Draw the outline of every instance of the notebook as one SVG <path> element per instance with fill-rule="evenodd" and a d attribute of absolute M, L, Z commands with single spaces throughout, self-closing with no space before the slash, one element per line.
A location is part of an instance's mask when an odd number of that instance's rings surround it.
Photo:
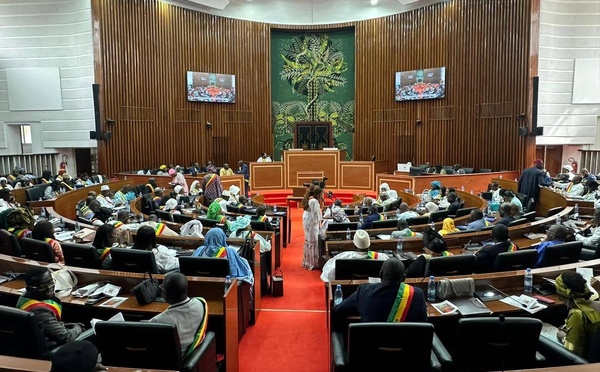
<path fill-rule="evenodd" d="M 477 298 L 474 297 L 470 298 L 464 297 L 462 298 L 457 298 L 450 300 L 458 309 L 459 313 L 463 316 L 484 315 L 488 315 L 493 312 L 482 302 Z"/>

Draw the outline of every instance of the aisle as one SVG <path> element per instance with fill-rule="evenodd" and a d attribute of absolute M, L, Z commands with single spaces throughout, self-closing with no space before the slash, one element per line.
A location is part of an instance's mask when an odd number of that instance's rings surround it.
<path fill-rule="evenodd" d="M 286 248 L 282 248 L 282 270 L 284 281 L 284 295 L 280 297 L 262 297 L 263 307 L 256 324 L 248 328 L 240 343 L 239 350 L 239 372 L 259 371 L 264 372 L 307 372 L 328 372 L 329 351 L 327 332 L 325 299 L 323 282 L 319 279 L 320 271 L 308 271 L 301 268 L 303 242 L 302 211 L 292 207 L 291 216 L 293 226 L 291 244 Z"/>

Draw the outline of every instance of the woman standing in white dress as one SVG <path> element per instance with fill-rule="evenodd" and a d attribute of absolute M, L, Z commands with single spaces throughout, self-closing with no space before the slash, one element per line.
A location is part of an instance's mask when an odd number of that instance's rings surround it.
<path fill-rule="evenodd" d="M 319 250 L 318 239 L 322 217 L 320 200 L 322 196 L 322 190 L 320 186 L 315 185 L 311 185 L 304 197 L 302 202 L 304 210 L 303 215 L 304 238 L 303 257 L 302 267 L 308 270 L 319 269 L 318 265 L 319 259 Z"/>

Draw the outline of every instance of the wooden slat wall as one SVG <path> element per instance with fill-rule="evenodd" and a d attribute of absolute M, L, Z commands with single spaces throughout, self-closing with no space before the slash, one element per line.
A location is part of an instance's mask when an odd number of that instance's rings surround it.
<path fill-rule="evenodd" d="M 118 122 L 113 128 L 113 140 L 99 144 L 100 171 L 106 174 L 172 163 L 186 165 L 194 161 L 236 164 L 239 159 L 254 161 L 262 150 L 269 152 L 273 147 L 270 89 L 270 28 L 313 30 L 354 26 L 356 34 L 356 128 L 354 140 L 354 160 L 387 159 L 390 173 L 397 162 L 461 164 L 467 168 L 519 169 L 530 162 L 524 159 L 528 151 L 535 153 L 535 138 L 518 137 L 516 114 L 529 111 L 527 104 L 530 69 L 531 4 L 540 0 L 457 0 L 383 18 L 335 25 L 283 26 L 213 16 L 149 0 L 92 0 L 96 39 L 96 78 L 101 87 L 102 119 L 111 118 Z M 394 75 L 397 71 L 446 66 L 446 99 L 405 102 L 394 102 Z M 186 74 L 187 70 L 236 74 L 237 103 L 233 104 L 189 103 L 186 98 Z M 212 123 L 212 130 L 206 127 L 207 121 Z"/>

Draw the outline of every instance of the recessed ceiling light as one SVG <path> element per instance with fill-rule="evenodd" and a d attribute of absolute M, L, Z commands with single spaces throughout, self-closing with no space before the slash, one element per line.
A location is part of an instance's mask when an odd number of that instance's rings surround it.
<path fill-rule="evenodd" d="M 373 6 L 378 4 L 378 0 L 370 0 L 370 4 L 373 5 Z"/>

